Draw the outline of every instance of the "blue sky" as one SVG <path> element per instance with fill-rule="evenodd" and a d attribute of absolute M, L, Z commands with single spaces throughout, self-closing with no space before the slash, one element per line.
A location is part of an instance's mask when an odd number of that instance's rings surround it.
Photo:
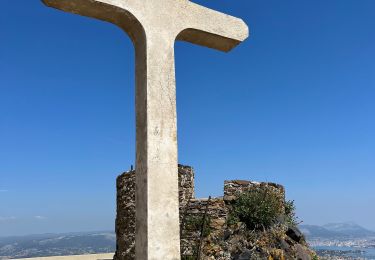
<path fill-rule="evenodd" d="M 176 42 L 176 67 L 180 163 L 192 165 L 196 170 L 197 196 L 221 195 L 224 179 L 243 179 L 278 182 L 286 186 L 288 198 L 295 200 L 300 219 L 309 224 L 323 224 L 329 222 L 352 221 L 375 230 L 375 188 L 375 120 L 375 2 L 371 0 L 339 0 L 289 1 L 269 0 L 213 1 L 199 0 L 198 3 L 244 19 L 250 26 L 252 34 L 250 39 L 228 54 L 181 42 Z M 115 177 L 134 164 L 135 119 L 134 114 L 134 53 L 130 40 L 122 31 L 113 25 L 47 8 L 38 0 L 19 1 L 2 0 L 0 25 L 0 235 L 15 235 L 35 233 L 99 230 L 113 229 L 115 212 Z"/>

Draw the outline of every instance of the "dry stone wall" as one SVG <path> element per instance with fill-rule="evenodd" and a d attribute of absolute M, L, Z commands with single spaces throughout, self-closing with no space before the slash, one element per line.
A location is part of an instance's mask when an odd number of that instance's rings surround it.
<path fill-rule="evenodd" d="M 116 253 L 114 259 L 122 260 L 125 259 L 134 259 L 135 251 L 135 171 L 130 171 L 124 173 L 117 178 L 117 214 L 115 227 L 116 235 Z"/>
<path fill-rule="evenodd" d="M 115 226 L 117 240 L 116 253 L 114 259 L 129 260 L 135 259 L 135 169 L 124 173 L 118 176 L 116 184 L 117 188 L 117 205 L 116 228 Z M 185 208 L 189 201 L 194 198 L 194 172 L 193 168 L 189 166 L 179 165 L 178 169 L 179 181 L 179 188 L 180 208 Z"/>
<path fill-rule="evenodd" d="M 203 230 L 203 239 L 209 235 L 207 234 L 213 235 L 216 237 L 223 237 L 224 231 L 224 226 L 225 226 L 228 213 L 224 200 L 221 198 L 211 198 L 207 199 L 193 199 L 184 207 L 180 207 L 181 229 L 181 254 L 186 257 L 190 256 L 192 259 L 196 259 L 197 251 L 201 244 L 201 236 Z"/>
<path fill-rule="evenodd" d="M 285 190 L 283 186 L 278 184 L 266 182 L 256 182 L 240 180 L 235 180 L 231 181 L 225 181 L 224 186 L 224 200 L 226 201 L 230 201 L 235 200 L 238 196 L 239 195 L 244 192 L 253 189 L 261 188 L 267 186 L 267 188 L 271 189 L 276 192 L 280 194 L 285 200 Z"/>

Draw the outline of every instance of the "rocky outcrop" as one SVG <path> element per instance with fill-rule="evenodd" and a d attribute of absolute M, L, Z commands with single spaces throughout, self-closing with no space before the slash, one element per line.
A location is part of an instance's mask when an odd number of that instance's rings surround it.
<path fill-rule="evenodd" d="M 268 229 L 251 229 L 244 223 L 238 220 L 232 221 L 234 206 L 242 194 L 251 191 L 267 190 L 274 194 L 280 212 L 286 212 L 285 191 L 283 186 L 272 183 L 261 183 L 241 180 L 225 181 L 224 186 L 224 197 L 215 198 L 197 199 L 194 195 L 194 169 L 188 166 L 179 165 L 178 172 L 179 180 L 181 238 L 181 249 L 182 259 L 205 259 L 226 260 L 255 259 L 280 260 L 289 259 L 308 260 L 317 259 L 314 252 L 308 248 L 303 236 L 296 226 L 289 223 L 282 217 L 278 218 Z M 117 216 L 116 221 L 117 249 L 114 259 L 120 260 L 134 260 L 135 230 L 135 171 L 129 171 L 119 176 L 117 180 Z"/>

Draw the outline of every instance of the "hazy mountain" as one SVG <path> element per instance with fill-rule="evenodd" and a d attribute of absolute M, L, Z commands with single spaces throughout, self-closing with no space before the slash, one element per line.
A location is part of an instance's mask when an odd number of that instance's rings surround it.
<path fill-rule="evenodd" d="M 362 237 L 375 236 L 375 232 L 367 229 L 353 222 L 348 222 L 346 223 L 332 223 L 324 225 L 323 227 L 328 230 L 333 232 L 337 232 L 343 234 L 350 235 L 356 237 Z"/>
<path fill-rule="evenodd" d="M 114 232 L 88 232 L 85 233 L 51 234 L 36 235 L 16 237 L 0 237 L 0 259 L 36 257 L 50 256 L 83 254 L 96 253 L 110 253 L 115 251 L 116 245 L 116 238 Z M 311 225 L 300 225 L 300 229 L 306 236 L 308 240 L 318 239 L 329 240 L 359 238 L 375 238 L 375 232 L 366 229 L 354 223 L 332 223 L 323 226 Z"/>
<path fill-rule="evenodd" d="M 345 223 L 332 223 L 321 226 L 313 225 L 300 225 L 301 230 L 305 235 L 309 239 L 314 239 L 318 238 L 325 239 L 341 239 L 356 238 L 360 238 L 375 237 L 375 232 L 367 229 L 363 227 L 351 222 Z"/>
<path fill-rule="evenodd" d="M 19 237 L 0 237 L 0 259 L 18 258 L 37 257 L 47 256 L 70 255 L 94 253 L 110 253 L 115 251 L 116 243 L 116 238 L 114 232 L 90 232 L 86 233 L 53 234 L 34 235 Z"/>
<path fill-rule="evenodd" d="M 308 239 L 319 238 L 332 238 L 342 236 L 341 234 L 337 232 L 331 231 L 321 226 L 313 225 L 300 225 L 299 227 L 301 231 Z"/>

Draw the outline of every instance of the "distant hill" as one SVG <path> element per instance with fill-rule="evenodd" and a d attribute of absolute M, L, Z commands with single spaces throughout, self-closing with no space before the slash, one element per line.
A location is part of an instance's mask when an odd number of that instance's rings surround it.
<path fill-rule="evenodd" d="M 78 233 L 56 234 L 48 234 L 13 237 L 0 237 L 0 259 L 7 259 L 52 256 L 75 255 L 86 254 L 109 253 L 115 252 L 116 246 L 116 238 L 114 232 L 94 232 Z M 354 223 L 333 223 L 321 226 L 313 225 L 300 225 L 299 228 L 305 235 L 308 240 L 321 239 L 329 240 L 359 238 L 375 238 L 375 232 L 364 228 Z"/>
<path fill-rule="evenodd" d="M 352 222 L 345 223 L 332 223 L 321 226 L 313 225 L 301 225 L 299 226 L 301 230 L 305 235 L 309 239 L 343 239 L 358 238 L 362 238 L 375 237 L 375 232 L 367 229 Z"/>
<path fill-rule="evenodd" d="M 324 238 L 331 238 L 340 237 L 341 235 L 340 233 L 331 231 L 321 226 L 313 225 L 300 225 L 299 227 L 301 231 L 306 237 L 307 239 Z"/>
<path fill-rule="evenodd" d="M 323 227 L 333 232 L 337 232 L 343 234 L 350 235 L 356 237 L 362 237 L 375 236 L 375 232 L 367 229 L 355 223 L 351 222 L 346 222 L 348 223 L 332 223 L 324 225 Z"/>
<path fill-rule="evenodd" d="M 88 232 L 84 233 L 52 234 L 35 235 L 16 237 L 6 237 L 4 238 L 0 237 L 0 259 L 23 258 L 36 257 L 51 256 L 74 255 L 86 254 L 107 253 L 115 252 L 116 244 L 116 238 L 114 232 Z"/>

